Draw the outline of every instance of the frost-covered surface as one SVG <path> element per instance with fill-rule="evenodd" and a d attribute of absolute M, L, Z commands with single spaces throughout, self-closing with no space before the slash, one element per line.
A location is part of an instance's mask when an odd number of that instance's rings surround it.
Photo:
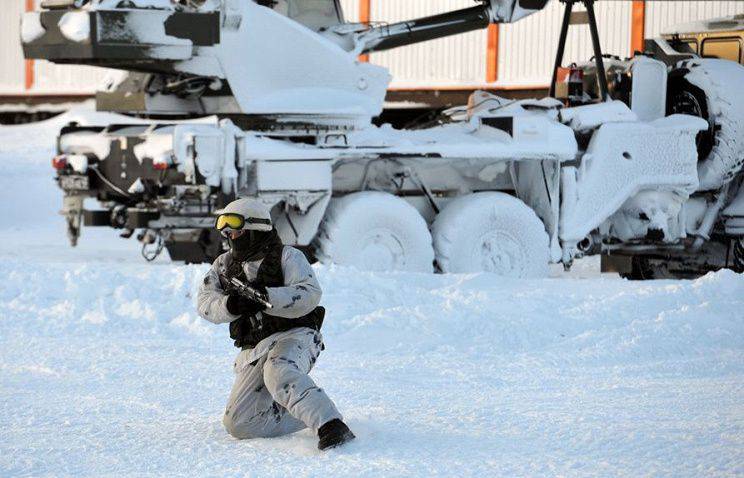
<path fill-rule="evenodd" d="M 715 190 L 730 181 L 741 170 L 744 163 L 744 91 L 741 87 L 744 82 L 744 66 L 731 61 L 715 59 L 698 59 L 685 63 L 690 72 L 684 78 L 705 92 L 709 119 L 716 124 L 716 139 L 708 157 L 701 161 L 699 166 L 700 190 Z"/>
<path fill-rule="evenodd" d="M 58 26 L 63 35 L 74 42 L 83 42 L 90 39 L 90 20 L 89 15 L 85 12 L 72 11 L 64 14 L 59 21 Z"/>
<path fill-rule="evenodd" d="M 403 155 L 417 155 L 436 154 L 450 158 L 485 158 L 511 160 L 553 159 L 563 161 L 575 159 L 577 147 L 573 132 L 568 128 L 545 117 L 532 114 L 523 114 L 515 116 L 513 137 L 500 129 L 480 125 L 475 119 L 472 123 L 455 123 L 418 130 L 397 130 L 388 125 L 377 127 L 370 127 L 348 134 L 349 143 L 359 148 L 377 149 L 384 147 Z"/>
<path fill-rule="evenodd" d="M 227 18 L 235 24 L 240 17 L 239 24 L 221 29 L 220 43 L 215 52 L 236 100 L 245 114 L 309 114 L 320 116 L 344 118 L 348 121 L 364 123 L 381 112 L 390 76 L 387 69 L 370 64 L 356 61 L 356 55 L 352 55 L 328 39 L 270 9 L 261 6 L 253 2 L 231 2 Z M 281 38 L 281 41 L 266 41 L 267 38 Z M 242 61 L 233 61 L 238 56 Z"/>
<path fill-rule="evenodd" d="M 701 119 L 682 115 L 673 115 L 648 123 L 607 123 L 594 133 L 576 175 L 576 192 L 569 185 L 573 180 L 564 181 L 561 223 L 561 239 L 567 242 L 578 242 L 623 206 L 626 201 L 641 191 L 666 192 L 671 189 L 684 200 L 698 187 L 697 166 L 697 151 L 695 147 L 695 134 L 706 125 Z M 640 237 L 644 237 L 647 231 L 640 231 Z M 661 199 L 660 204 L 664 204 L 663 193 Z"/>
<path fill-rule="evenodd" d="M 45 28 L 41 25 L 39 12 L 27 12 L 22 16 L 21 25 L 21 38 L 23 43 L 30 43 L 42 37 L 46 32 Z"/>
<path fill-rule="evenodd" d="M 67 247 L 61 217 L 54 215 L 61 201 L 49 167 L 55 123 L 0 129 L 0 278 L 0 476 L 462 476 L 735 476 L 744 473 L 744 278 L 726 270 L 694 281 L 627 282 L 614 276 L 598 276 L 594 260 L 568 276 L 555 270 L 550 280 L 506 280 L 488 274 L 444 275 L 406 273 L 361 273 L 345 268 L 316 267 L 329 313 L 324 327 L 327 346 L 313 375 L 335 400 L 359 439 L 348 447 L 323 454 L 315 449 L 315 438 L 307 431 L 284 438 L 238 442 L 227 436 L 219 422 L 231 383 L 232 348 L 225 329 L 197 319 L 192 296 L 206 267 L 162 263 L 147 265 L 137 257 L 136 243 L 117 239 L 114 231 L 85 229 L 79 250 Z"/>
<path fill-rule="evenodd" d="M 570 125 L 574 130 L 581 131 L 589 131 L 605 123 L 618 122 L 631 122 L 638 121 L 637 115 L 626 106 L 623 102 L 617 100 L 612 102 L 593 104 L 570 108 L 563 109 L 560 114 L 561 121 Z"/>
<path fill-rule="evenodd" d="M 436 218 L 432 226 L 432 234 L 436 252 L 437 263 L 442 271 L 460 273 L 478 271 L 486 271 L 509 277 L 539 278 L 547 276 L 549 259 L 549 240 L 544 225 L 531 208 L 517 198 L 501 192 L 482 192 L 474 194 L 462 196 L 449 203 Z"/>
<path fill-rule="evenodd" d="M 323 262 L 328 263 L 356 266 L 365 270 L 381 271 L 394 270 L 417 272 L 433 272 L 434 252 L 432 246 L 432 238 L 424 219 L 413 206 L 401 199 L 385 193 L 376 191 L 363 191 L 332 200 L 323 221 L 317 241 L 318 256 Z"/>

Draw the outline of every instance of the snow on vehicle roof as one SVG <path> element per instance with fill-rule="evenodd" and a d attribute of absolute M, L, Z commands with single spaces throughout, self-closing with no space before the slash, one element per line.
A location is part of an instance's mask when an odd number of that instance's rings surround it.
<path fill-rule="evenodd" d="M 675 25 L 662 32 L 664 35 L 698 33 L 711 32 L 734 31 L 744 31 L 744 13 L 736 15 L 696 21 Z"/>

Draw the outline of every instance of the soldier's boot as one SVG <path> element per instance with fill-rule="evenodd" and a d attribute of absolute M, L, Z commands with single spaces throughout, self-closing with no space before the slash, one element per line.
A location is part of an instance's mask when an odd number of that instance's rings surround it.
<path fill-rule="evenodd" d="M 355 436 L 344 422 L 339 419 L 333 419 L 319 428 L 318 433 L 319 438 L 318 447 L 321 451 L 340 446 L 354 439 Z"/>

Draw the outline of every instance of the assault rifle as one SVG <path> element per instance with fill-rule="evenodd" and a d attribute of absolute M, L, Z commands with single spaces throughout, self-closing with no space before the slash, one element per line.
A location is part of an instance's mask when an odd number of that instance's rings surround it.
<path fill-rule="evenodd" d="M 258 290 L 235 277 L 230 279 L 231 289 L 238 294 L 248 299 L 260 304 L 265 307 L 266 310 L 272 309 L 273 305 L 269 302 L 264 294 Z M 262 321 L 256 316 L 249 317 L 252 328 L 260 330 L 263 326 Z"/>
<path fill-rule="evenodd" d="M 234 277 L 229 280 L 236 292 L 241 295 L 262 305 L 267 309 L 273 308 L 273 306 L 267 299 L 265 295 L 258 290 L 243 282 L 239 279 Z"/>

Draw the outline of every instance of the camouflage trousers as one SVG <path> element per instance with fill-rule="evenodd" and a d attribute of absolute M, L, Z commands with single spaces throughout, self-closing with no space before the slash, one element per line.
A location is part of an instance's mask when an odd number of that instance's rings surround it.
<path fill-rule="evenodd" d="M 342 418 L 334 404 L 322 389 L 318 387 L 308 375 L 323 348 L 321 333 L 310 328 L 299 328 L 264 339 L 269 341 L 267 352 L 256 357 L 253 349 L 243 350 L 236 359 L 234 368 L 236 376 L 223 419 L 224 426 L 231 435 L 240 439 L 282 436 L 308 427 L 316 433 L 319 427 L 333 419 Z"/>

